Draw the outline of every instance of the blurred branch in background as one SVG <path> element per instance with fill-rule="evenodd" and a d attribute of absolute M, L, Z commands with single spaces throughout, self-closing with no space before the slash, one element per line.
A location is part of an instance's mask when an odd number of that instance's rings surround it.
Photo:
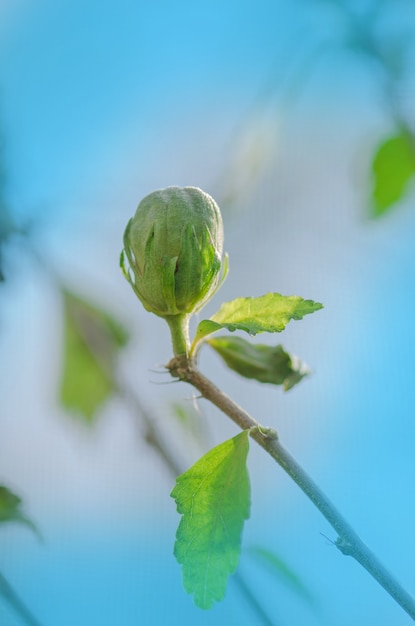
<path fill-rule="evenodd" d="M 32 530 L 39 539 L 42 539 L 36 526 L 28 516 L 22 510 L 22 499 L 4 485 L 0 485 L 0 525 L 11 522 L 23 524 Z M 29 626 L 42 626 L 36 618 L 4 575 L 0 571 L 0 595 L 25 624 Z"/>
<path fill-rule="evenodd" d="M 7 579 L 0 573 L 0 595 L 10 606 L 13 610 L 27 626 L 43 626 L 41 624 L 25 604 Z"/>
<path fill-rule="evenodd" d="M 4 169 L 3 144 L 3 138 L 0 132 L 0 282 L 3 282 L 5 279 L 3 254 L 4 256 L 4 246 L 12 235 L 18 231 L 14 223 L 7 205 L 5 194 L 5 179 L 6 177 Z"/>
<path fill-rule="evenodd" d="M 4 248 L 13 236 L 23 234 L 22 230 L 18 228 L 13 219 L 6 200 L 6 178 L 3 149 L 3 134 L 0 133 L 0 254 L 0 283 L 5 282 L 7 275 L 4 266 Z M 24 513 L 22 499 L 4 485 L 0 484 L 0 526 L 9 523 L 16 523 L 24 525 L 34 532 L 38 539 L 42 540 L 39 530 L 32 520 Z M 42 626 L 5 576 L 0 571 L 0 595 L 27 626 Z"/>

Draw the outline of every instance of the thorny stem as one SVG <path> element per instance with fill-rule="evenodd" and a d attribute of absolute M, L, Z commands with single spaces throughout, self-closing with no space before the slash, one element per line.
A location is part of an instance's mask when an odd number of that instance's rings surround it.
<path fill-rule="evenodd" d="M 415 622 L 415 600 L 380 562 L 373 552 L 368 548 L 341 514 L 306 472 L 279 442 L 277 433 L 273 430 L 258 428 L 258 423 L 243 409 L 238 405 L 199 371 L 194 362 L 185 358 L 174 357 L 168 364 L 167 368 L 173 376 L 191 384 L 200 392 L 202 396 L 211 402 L 235 422 L 242 429 L 250 429 L 252 438 L 278 463 L 315 505 L 339 535 L 334 545 L 345 555 L 351 556 L 362 565 L 411 617 Z"/>

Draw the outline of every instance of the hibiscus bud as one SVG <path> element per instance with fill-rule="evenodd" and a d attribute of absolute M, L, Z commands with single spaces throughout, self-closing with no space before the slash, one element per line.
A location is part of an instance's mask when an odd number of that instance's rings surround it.
<path fill-rule="evenodd" d="M 223 227 L 221 213 L 215 201 L 206 193 L 195 187 L 169 187 L 152 193 L 141 201 L 133 218 L 129 221 L 124 234 L 124 250 L 122 254 L 121 265 L 125 275 L 145 309 L 167 319 L 173 316 L 186 316 L 200 309 L 209 299 L 219 286 L 222 264 L 223 238 Z M 125 267 L 124 253 L 128 260 L 129 269 Z"/>

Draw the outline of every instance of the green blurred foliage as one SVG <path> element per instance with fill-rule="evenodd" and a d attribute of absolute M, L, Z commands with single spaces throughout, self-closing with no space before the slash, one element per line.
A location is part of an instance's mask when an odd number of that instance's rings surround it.
<path fill-rule="evenodd" d="M 249 554 L 254 557 L 257 562 L 266 567 L 271 574 L 286 584 L 300 596 L 312 605 L 314 602 L 313 595 L 307 587 L 293 570 L 288 566 L 286 562 L 277 555 L 274 551 L 256 546 L 248 550 Z"/>
<path fill-rule="evenodd" d="M 40 537 L 39 532 L 32 520 L 26 516 L 22 509 L 22 499 L 9 489 L 3 485 L 0 485 L 0 523 L 15 522 L 23 524 L 30 528 L 38 537 Z"/>
<path fill-rule="evenodd" d="M 404 196 L 410 183 L 414 179 L 415 171 L 415 138 L 406 132 L 402 132 L 389 138 L 381 144 L 374 155 L 372 168 L 374 181 L 372 203 L 372 212 L 374 217 L 382 216 L 395 206 Z"/>
<path fill-rule="evenodd" d="M 191 401 L 187 400 L 181 402 L 175 401 L 169 404 L 169 412 L 174 420 L 176 427 L 179 426 L 188 434 L 199 449 L 206 449 L 210 438 L 207 421 L 194 397 Z"/>
<path fill-rule="evenodd" d="M 120 349 L 128 342 L 128 332 L 109 313 L 95 306 L 69 291 L 63 290 L 64 312 L 64 346 L 63 369 L 60 392 L 60 398 L 63 406 L 67 409 L 76 411 L 86 423 L 92 423 L 100 407 L 117 390 L 116 375 L 117 357 Z"/>

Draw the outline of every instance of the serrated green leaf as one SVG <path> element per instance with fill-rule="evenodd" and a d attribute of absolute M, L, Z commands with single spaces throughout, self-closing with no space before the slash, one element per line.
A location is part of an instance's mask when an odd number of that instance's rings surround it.
<path fill-rule="evenodd" d="M 40 537 L 39 531 L 33 522 L 26 516 L 22 510 L 22 501 L 20 497 L 15 494 L 4 485 L 0 485 L 0 523 L 11 522 L 15 522 L 23 524 L 27 526 L 39 537 Z"/>
<path fill-rule="evenodd" d="M 238 298 L 222 305 L 218 312 L 212 316 L 211 320 L 233 331 L 237 329 L 247 331 L 251 336 L 263 332 L 282 332 L 290 320 L 300 320 L 304 316 L 322 308 L 322 304 L 296 296 L 284 296 L 278 293 L 269 293 L 263 296 L 255 298 L 250 297 L 244 298 Z"/>
<path fill-rule="evenodd" d="M 87 423 L 91 423 L 98 409 L 102 404 L 115 390 L 114 370 L 119 349 L 125 345 L 128 339 L 128 335 L 124 328 L 112 317 L 107 313 L 68 291 L 64 291 L 64 362 L 60 393 L 60 398 L 63 406 L 68 409 L 74 410 L 83 417 Z"/>
<path fill-rule="evenodd" d="M 207 336 L 217 331 L 222 329 L 223 327 L 222 325 L 217 323 L 210 320 L 202 320 L 198 325 L 196 331 L 194 339 L 192 345 L 191 352 L 193 353 L 195 349 L 202 340 Z"/>
<path fill-rule="evenodd" d="M 323 304 L 309 300 L 305 300 L 298 296 L 284 296 L 278 293 L 270 293 L 256 298 L 249 297 L 236 299 L 223 304 L 219 310 L 208 320 L 204 320 L 199 323 L 192 346 L 193 354 L 198 344 L 207 336 L 224 327 L 232 332 L 236 330 L 243 330 L 252 336 L 264 332 L 274 333 L 283 331 L 290 320 L 300 320 L 306 315 L 323 308 Z"/>
<path fill-rule="evenodd" d="M 212 449 L 183 474 L 177 478 L 176 485 L 171 493 L 176 502 L 177 510 L 182 516 L 177 532 L 174 553 L 177 560 L 182 565 L 183 583 L 186 591 L 194 596 L 195 605 L 203 609 L 209 609 L 215 601 L 220 601 L 225 595 L 228 576 L 234 572 L 238 564 L 244 520 L 249 517 L 250 507 L 250 488 L 246 462 L 249 445 L 249 431 L 244 431 L 235 437 L 226 441 Z"/>
<path fill-rule="evenodd" d="M 281 345 L 273 346 L 262 344 L 254 344 L 240 337 L 218 337 L 208 341 L 209 345 L 218 353 L 230 368 L 246 378 L 254 379 L 260 382 L 283 386 L 285 391 L 290 389 L 309 373 L 308 369 L 300 360 L 286 352 Z"/>
<path fill-rule="evenodd" d="M 408 184 L 415 174 L 415 147 L 413 138 L 403 132 L 388 139 L 381 144 L 374 156 L 372 168 L 374 182 L 372 202 L 373 215 L 377 217 L 385 213 L 402 198 L 406 191 Z"/>

